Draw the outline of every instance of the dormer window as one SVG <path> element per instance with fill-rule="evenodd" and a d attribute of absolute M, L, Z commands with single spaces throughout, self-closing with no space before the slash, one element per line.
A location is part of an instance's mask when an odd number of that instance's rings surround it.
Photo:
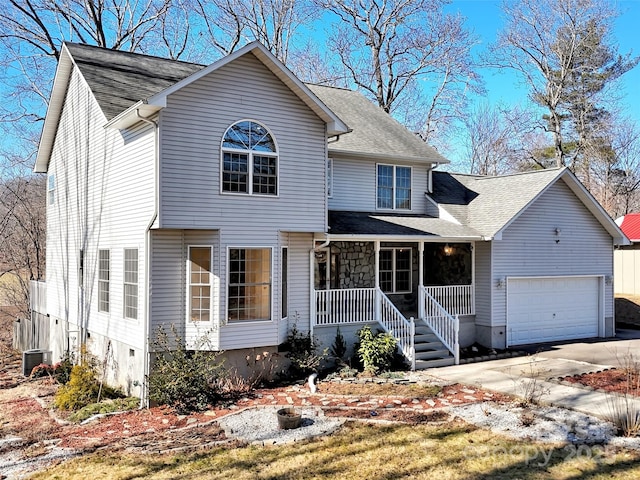
<path fill-rule="evenodd" d="M 225 133 L 222 144 L 222 192 L 227 193 L 266 195 L 278 195 L 278 157 L 277 146 L 270 132 L 261 124 L 249 120 L 245 120 L 232 125 Z"/>
<path fill-rule="evenodd" d="M 411 210 L 411 167 L 392 165 L 377 164 L 377 209 L 402 210 Z"/>

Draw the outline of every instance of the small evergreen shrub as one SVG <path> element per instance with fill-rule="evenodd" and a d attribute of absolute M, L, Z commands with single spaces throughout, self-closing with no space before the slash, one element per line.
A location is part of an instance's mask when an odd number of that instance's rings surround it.
<path fill-rule="evenodd" d="M 148 381 L 150 398 L 153 402 L 174 407 L 180 413 L 187 413 L 193 411 L 203 411 L 220 399 L 221 395 L 220 388 L 227 373 L 219 357 L 220 353 L 202 349 L 188 350 L 181 336 L 177 334 L 176 329 L 172 326 L 170 336 L 161 326 L 158 330 L 153 345 L 156 354 Z M 205 335 L 197 343 L 199 347 L 206 348 L 207 336 Z"/>
<path fill-rule="evenodd" d="M 294 323 L 287 336 L 286 343 L 287 352 L 285 356 L 290 361 L 289 372 L 290 376 L 294 378 L 303 378 L 310 374 L 318 371 L 322 361 L 327 355 L 326 349 L 321 353 L 317 353 L 318 346 L 315 340 L 310 333 L 303 333 L 298 330 Z"/>
<path fill-rule="evenodd" d="M 397 341 L 391 334 L 383 332 L 374 333 L 369 326 L 365 326 L 357 332 L 360 341 L 357 350 L 358 357 L 363 366 L 365 372 L 374 375 L 382 371 L 389 369 L 394 359 L 394 355 L 397 345 Z"/>
<path fill-rule="evenodd" d="M 72 367 L 68 382 L 60 387 L 56 393 L 54 400 L 55 406 L 62 410 L 71 410 L 76 411 L 90 404 L 98 401 L 99 392 L 104 398 L 116 398 L 124 396 L 119 391 L 103 384 L 102 389 L 98 380 L 98 365 L 95 357 L 87 353 L 86 347 L 82 347 L 80 363 Z"/>
<path fill-rule="evenodd" d="M 338 325 L 336 332 L 336 335 L 330 351 L 331 355 L 336 361 L 338 365 L 345 365 L 345 358 L 347 350 L 347 345 L 343 335 L 342 334 Z"/>

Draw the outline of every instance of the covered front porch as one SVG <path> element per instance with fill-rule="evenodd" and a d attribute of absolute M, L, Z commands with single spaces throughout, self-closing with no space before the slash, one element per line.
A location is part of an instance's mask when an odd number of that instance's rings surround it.
<path fill-rule="evenodd" d="M 385 330 L 393 334 L 398 341 L 399 348 L 413 369 L 455 363 L 459 363 L 460 333 L 460 317 L 475 316 L 474 241 L 394 238 L 342 240 L 317 243 L 312 255 L 313 272 L 312 328 L 376 322 Z"/>

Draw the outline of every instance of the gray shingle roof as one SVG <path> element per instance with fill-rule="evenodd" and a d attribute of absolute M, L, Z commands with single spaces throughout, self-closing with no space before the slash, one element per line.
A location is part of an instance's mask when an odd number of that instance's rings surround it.
<path fill-rule="evenodd" d="M 562 174 L 565 170 L 556 168 L 502 176 L 491 177 L 457 174 L 452 174 L 445 172 L 434 172 L 433 179 L 434 191 L 431 197 L 447 211 L 461 222 L 478 231 L 486 237 L 493 237 L 524 209 L 544 190 Z"/>
<path fill-rule="evenodd" d="M 428 162 L 449 163 L 449 161 L 392 117 L 357 91 L 331 87 L 307 84 L 310 90 L 352 129 L 351 133 L 340 135 L 338 141 L 329 144 L 329 151 L 357 154 L 371 154 L 377 156 L 386 156 L 390 158 L 422 160 Z"/>
<path fill-rule="evenodd" d="M 345 211 L 329 211 L 329 234 L 334 235 L 394 236 L 428 236 L 448 238 L 481 238 L 481 234 L 468 226 L 460 225 L 442 219 L 421 215 L 397 214 L 387 214 Z"/>
<path fill-rule="evenodd" d="M 66 43 L 68 49 L 92 91 L 107 120 L 112 119 L 139 101 L 145 100 L 206 67 L 197 64 L 80 44 Z M 308 84 L 309 89 L 351 129 L 351 133 L 341 135 L 338 141 L 331 143 L 330 150 L 362 155 L 442 163 L 449 163 L 435 149 L 428 145 L 360 93 L 344 89 Z"/>
<path fill-rule="evenodd" d="M 200 70 L 205 66 L 185 62 L 85 45 L 66 43 L 66 46 L 92 91 L 100 107 L 108 120 L 110 120 L 137 102 L 146 99 L 196 72 Z"/>

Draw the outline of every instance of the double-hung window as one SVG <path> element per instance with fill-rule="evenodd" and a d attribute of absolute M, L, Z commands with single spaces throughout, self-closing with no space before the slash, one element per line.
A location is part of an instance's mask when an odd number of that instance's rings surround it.
<path fill-rule="evenodd" d="M 124 249 L 124 300 L 123 304 L 124 308 L 124 318 L 137 319 L 138 317 L 138 249 Z"/>
<path fill-rule="evenodd" d="M 228 193 L 237 193 L 263 195 L 278 195 L 278 155 L 276 143 L 267 129 L 259 123 L 247 120 L 239 122 L 231 126 L 225 133 L 222 144 L 222 191 Z"/>
<path fill-rule="evenodd" d="M 271 257 L 272 252 L 270 248 L 230 248 L 228 256 L 229 271 L 228 284 L 227 315 L 228 321 L 244 321 L 271 320 L 271 300 L 272 296 Z"/>
<path fill-rule="evenodd" d="M 99 249 L 98 254 L 98 312 L 110 312 L 110 251 L 105 249 Z"/>
<path fill-rule="evenodd" d="M 211 247 L 205 246 L 189 246 L 189 304 L 190 320 L 196 322 L 205 322 L 210 320 L 211 304 L 211 265 L 212 251 Z"/>
<path fill-rule="evenodd" d="M 55 202 L 55 178 L 54 174 L 50 174 L 48 177 L 47 189 L 48 195 L 48 201 L 49 205 L 53 205 Z"/>
<path fill-rule="evenodd" d="M 389 249 L 380 249 L 379 262 L 380 288 L 387 293 L 411 293 L 412 289 L 412 248 L 389 248 Z"/>
<path fill-rule="evenodd" d="M 391 165 L 377 164 L 377 209 L 411 210 L 411 167 Z"/>

